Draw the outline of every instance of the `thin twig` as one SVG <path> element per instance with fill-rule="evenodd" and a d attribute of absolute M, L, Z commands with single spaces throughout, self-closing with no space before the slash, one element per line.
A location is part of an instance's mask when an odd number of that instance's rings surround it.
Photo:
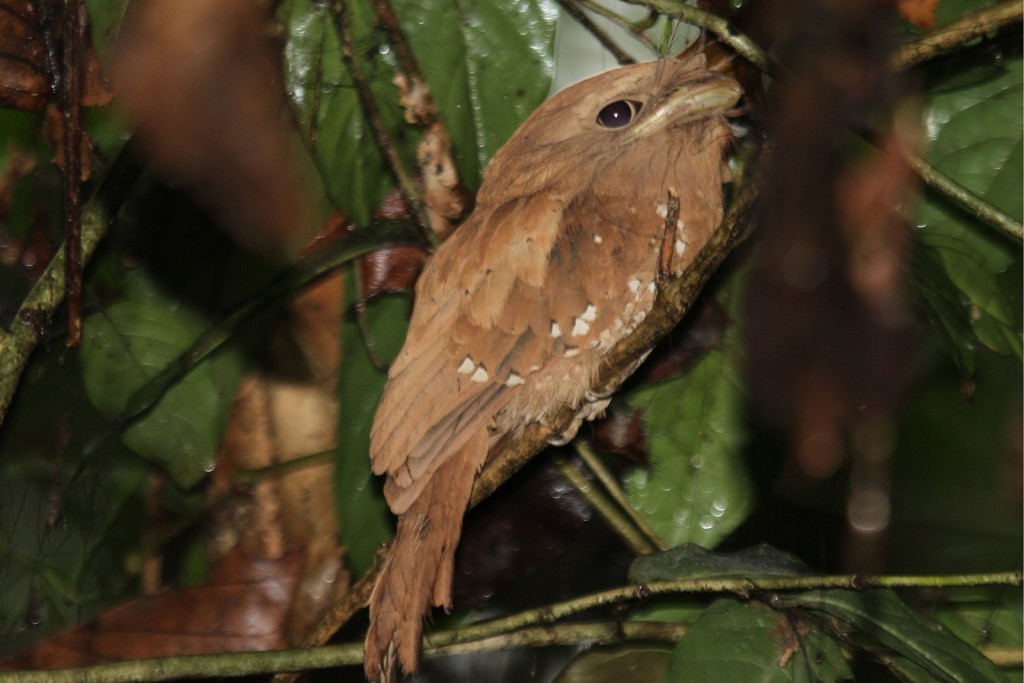
<path fill-rule="evenodd" d="M 746 597 L 751 591 L 784 592 L 835 589 L 862 590 L 876 588 L 938 588 L 1006 585 L 1021 586 L 1023 575 L 1019 572 L 1000 572 L 1000 573 L 939 576 L 867 576 L 853 575 L 756 578 L 694 579 L 652 582 L 641 585 L 619 587 L 583 596 L 459 629 L 459 638 L 478 639 L 494 636 L 528 626 L 552 624 L 560 620 L 598 607 L 638 601 L 653 595 L 707 594 L 728 593 Z M 440 645 L 444 641 L 437 639 L 430 642 Z"/>
<path fill-rule="evenodd" d="M 1012 24 L 1019 24 L 1024 16 L 1024 7 L 1019 0 L 1008 1 L 972 12 L 942 27 L 919 39 L 905 44 L 896 51 L 892 63 L 895 69 L 904 70 L 952 51 L 962 48 L 969 42 L 988 33 Z"/>
<path fill-rule="evenodd" d="M 353 81 L 362 110 L 371 129 L 375 140 L 397 181 L 403 198 L 412 211 L 415 219 L 424 236 L 429 238 L 431 234 L 429 227 L 430 223 L 425 211 L 420 194 L 404 165 L 397 148 L 385 126 L 355 45 L 345 0 L 332 0 L 328 6 L 339 36 L 342 59 Z"/>
<path fill-rule="evenodd" d="M 573 444 L 577 452 L 604 487 L 608 493 L 644 536 L 655 550 L 662 551 L 666 550 L 668 546 L 647 521 L 629 502 L 617 480 L 603 463 L 587 442 L 581 439 L 576 439 Z"/>
<path fill-rule="evenodd" d="M 68 246 L 66 242 L 58 250 L 40 278 L 33 286 L 22 303 L 9 330 L 0 329 L 0 425 L 6 415 L 21 375 L 31 353 L 43 338 L 54 312 L 64 300 L 65 288 L 65 261 Z M 126 146 L 114 161 L 97 193 L 82 210 L 81 257 L 83 264 L 88 262 L 116 214 L 138 172 L 138 168 Z"/>
<path fill-rule="evenodd" d="M 67 294 L 67 347 L 80 346 L 82 331 L 82 291 L 83 265 L 81 228 L 82 220 L 82 104 L 84 7 L 80 0 L 66 0 L 64 8 L 62 60 L 60 92 L 63 135 L 63 164 L 65 243 L 67 247 L 65 263 L 65 275 Z"/>
<path fill-rule="evenodd" d="M 767 54 L 748 37 L 738 31 L 732 23 L 721 17 L 676 0 L 625 0 L 631 4 L 643 6 L 661 14 L 674 17 L 684 22 L 701 28 L 713 34 L 723 43 L 729 46 L 738 54 L 749 61 L 765 73 L 771 73 L 774 67 L 778 66 Z"/>
<path fill-rule="evenodd" d="M 653 553 L 656 548 L 638 529 L 624 513 L 624 508 L 618 506 L 598 489 L 592 486 L 585 476 L 567 458 L 559 457 L 554 462 L 561 475 L 570 482 L 585 499 L 590 506 L 626 544 L 635 554 L 642 555 Z"/>
<path fill-rule="evenodd" d="M 597 26 L 574 0 L 557 0 L 562 9 L 574 19 L 606 49 L 611 53 L 619 65 L 626 65 L 635 63 L 634 59 L 621 48 L 604 30 Z"/>
<path fill-rule="evenodd" d="M 1022 224 L 941 172 L 922 158 L 913 154 L 907 154 L 907 160 L 926 185 L 979 219 L 1019 242 L 1024 240 L 1024 228 Z"/>
<path fill-rule="evenodd" d="M 107 683 L 144 683 L 189 678 L 211 678 L 253 676 L 281 671 L 311 671 L 361 664 L 363 657 L 363 643 L 348 643 L 312 649 L 298 649 L 264 652 L 243 652 L 201 655 L 186 655 L 134 660 L 70 669 L 43 671 L 0 673 L 0 683 L 66 683 L 88 681 Z M 579 644 L 610 645 L 633 641 L 675 643 L 685 634 L 688 626 L 674 623 L 599 621 L 560 625 L 556 628 L 544 627 L 528 628 L 482 640 L 470 640 L 454 632 L 439 632 L 425 637 L 424 654 L 431 655 L 501 650 L 515 648 L 575 645 Z M 433 640 L 444 640 L 446 645 L 434 645 Z"/>
<path fill-rule="evenodd" d="M 952 49 L 987 31 L 1019 21 L 1024 14 L 1019 2 L 1010 1 L 976 12 L 931 34 L 936 37 L 934 41 L 928 36 L 912 44 L 916 46 L 907 55 L 921 55 L 922 60 L 939 52 Z M 907 153 L 907 160 L 927 185 L 983 222 L 1020 241 L 1024 232 L 1021 224 L 980 197 L 960 185 L 916 155 Z M 767 73 L 772 65 L 767 55 L 754 42 L 739 32 L 726 20 L 694 7 L 672 0 L 626 0 L 632 3 L 648 7 L 708 30 L 748 60 Z M 910 57 L 897 57 L 897 63 L 905 68 L 917 62 Z M 903 59 L 912 60 L 904 64 Z M 903 55 L 902 49 L 897 55 Z"/>
<path fill-rule="evenodd" d="M 684 635 L 687 627 L 679 624 L 650 622 L 591 622 L 551 625 L 562 619 L 597 607 L 639 601 L 653 595 L 728 593 L 744 596 L 752 590 L 780 592 L 841 588 L 859 590 L 874 588 L 935 588 L 1004 585 L 1021 586 L 1021 572 L 943 576 L 891 576 L 865 577 L 856 575 L 759 579 L 708 579 L 652 582 L 641 586 L 624 586 L 482 623 L 426 635 L 423 650 L 426 654 L 477 651 L 513 647 L 560 645 L 586 642 L 609 644 L 632 640 L 673 642 Z M 67 683 L 85 681 L 102 681 L 106 683 L 148 682 L 197 677 L 222 677 L 264 674 L 276 671 L 304 671 L 359 664 L 364 656 L 361 642 L 311 649 L 180 656 L 137 660 L 72 669 L 0 673 L 0 683 Z M 1020 652 L 996 651 L 1002 662 L 1020 662 Z"/>
<path fill-rule="evenodd" d="M 378 23 L 384 30 L 388 38 L 388 42 L 393 50 L 398 67 L 407 77 L 426 83 L 426 78 L 402 29 L 395 11 L 388 0 L 372 0 L 373 9 Z"/>
<path fill-rule="evenodd" d="M 192 345 L 132 395 L 124 411 L 115 421 L 119 429 L 125 428 L 136 419 L 146 414 L 163 396 L 167 390 L 231 339 L 241 326 L 285 296 L 295 292 L 331 271 L 385 245 L 411 241 L 415 239 L 410 225 L 397 222 L 386 222 L 369 229 L 356 231 L 286 270 L 261 292 L 237 307 L 218 323 L 206 329 Z"/>
<path fill-rule="evenodd" d="M 646 34 L 646 30 L 656 23 L 657 16 L 653 11 L 644 20 L 632 21 L 610 10 L 598 3 L 591 0 L 575 0 L 579 6 L 611 21 L 633 35 L 637 39 L 641 42 L 654 54 L 658 54 L 658 47 Z"/>

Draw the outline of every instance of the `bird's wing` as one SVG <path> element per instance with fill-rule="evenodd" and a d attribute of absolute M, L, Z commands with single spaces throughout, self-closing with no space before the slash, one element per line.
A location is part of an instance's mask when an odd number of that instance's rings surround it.
<path fill-rule="evenodd" d="M 498 411 L 519 390 L 519 379 L 509 360 L 524 353 L 540 358 L 546 330 L 538 329 L 536 310 L 543 305 L 551 255 L 559 232 L 565 206 L 556 198 L 539 195 L 510 202 L 490 211 L 479 211 L 435 253 L 417 285 L 417 300 L 404 347 L 390 370 L 390 377 L 374 421 L 370 449 L 374 472 L 390 475 L 385 491 L 393 511 L 400 515 L 418 495 L 428 477 L 468 439 L 489 427 Z"/>

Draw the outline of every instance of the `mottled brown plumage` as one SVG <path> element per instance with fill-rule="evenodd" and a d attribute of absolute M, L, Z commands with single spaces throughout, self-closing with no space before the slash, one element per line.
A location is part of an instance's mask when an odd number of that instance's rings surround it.
<path fill-rule="evenodd" d="M 702 60 L 646 62 L 610 71 L 561 91 L 534 112 L 488 165 L 473 215 L 436 252 L 418 282 L 416 303 L 405 345 L 390 371 L 390 379 L 375 418 L 370 449 L 374 472 L 387 475 L 384 494 L 400 522 L 388 561 L 371 599 L 371 624 L 366 643 L 366 673 L 371 680 L 393 680 L 398 662 L 406 673 L 417 670 L 423 617 L 431 605 L 450 608 L 453 556 L 474 479 L 495 440 L 568 405 L 578 411 L 577 425 L 603 411 L 612 387 L 594 385 L 600 358 L 642 321 L 653 304 L 667 254 L 671 273 L 680 273 L 722 221 L 722 156 L 730 134 L 723 115 L 739 98 L 739 87 L 729 78 L 706 70 Z M 666 228 L 674 215 L 678 197 L 678 222 Z M 661 251 L 666 236 L 674 242 Z"/>

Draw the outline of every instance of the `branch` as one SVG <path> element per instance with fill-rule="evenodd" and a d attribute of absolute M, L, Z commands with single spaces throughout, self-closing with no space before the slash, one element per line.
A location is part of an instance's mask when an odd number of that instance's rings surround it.
<path fill-rule="evenodd" d="M 908 587 L 925 588 L 994 585 L 1022 585 L 1021 572 L 943 576 L 892 576 L 864 577 L 855 575 L 756 579 L 703 579 L 653 582 L 645 585 L 619 587 L 471 626 L 428 634 L 424 641 L 424 654 L 443 654 L 487 651 L 497 649 L 588 643 L 613 644 L 629 641 L 675 642 L 685 634 L 687 626 L 674 623 L 602 621 L 552 625 L 560 619 L 597 607 L 643 600 L 652 595 L 711 593 L 730 593 L 744 596 L 752 590 L 775 591 L 798 591 L 837 588 L 855 589 Z M 305 671 L 360 664 L 363 657 L 362 643 L 351 643 L 311 649 L 178 656 L 137 660 L 62 670 L 0 673 L 0 683 L 66 683 L 85 681 L 108 683 L 150 682 L 179 679 L 259 675 L 279 671 Z M 992 650 L 992 658 L 1004 665 L 1016 665 L 1022 660 L 1020 651 L 1001 648 Z"/>
<path fill-rule="evenodd" d="M 639 601 L 655 595 L 710 594 L 731 593 L 745 598 L 752 591 L 786 592 L 831 589 L 864 590 L 874 588 L 939 588 L 996 585 L 1021 586 L 1022 572 L 1001 572 L 997 573 L 938 576 L 869 576 L 851 575 L 766 578 L 691 579 L 651 582 L 646 584 L 618 587 L 462 628 L 450 635 L 432 634 L 430 643 L 438 645 L 444 644 L 443 636 L 452 640 L 488 638 L 529 626 L 552 624 L 562 619 L 599 607 Z"/>
<path fill-rule="evenodd" d="M 898 49 L 892 60 L 893 67 L 898 70 L 905 70 L 924 62 L 963 47 L 969 42 L 990 32 L 1012 24 L 1019 24 L 1024 16 L 1024 8 L 1018 0 L 1010 0 L 968 14 L 946 25 L 919 39 L 905 44 Z"/>
<path fill-rule="evenodd" d="M 668 545 L 649 524 L 643 515 L 630 504 L 618 480 L 608 469 L 586 441 L 577 438 L 573 444 L 579 456 L 602 484 L 612 498 L 630 519 L 640 533 L 655 550 L 662 551 L 668 549 Z"/>
<path fill-rule="evenodd" d="M 986 223 L 1019 242 L 1024 240 L 1024 225 L 961 185 L 917 155 L 907 154 L 907 159 L 911 166 L 926 185 L 973 216 Z"/>
<path fill-rule="evenodd" d="M 65 274 L 68 245 L 66 241 L 57 252 L 38 281 L 34 285 L 22 303 L 9 330 L 0 329 L 0 426 L 5 417 L 31 353 L 40 342 L 48 328 L 53 315 L 64 299 L 66 278 Z M 127 145 L 118 155 L 95 195 L 82 209 L 81 222 L 81 263 L 87 263 L 118 212 L 120 205 L 138 173 L 138 168 Z"/>
<path fill-rule="evenodd" d="M 626 509 L 632 510 L 630 506 L 619 506 L 590 483 L 587 478 L 574 463 L 563 457 L 557 457 L 554 463 L 560 474 L 577 490 L 587 503 L 605 522 L 612 531 L 637 555 L 643 555 L 653 553 L 657 548 L 624 513 Z"/>
<path fill-rule="evenodd" d="M 738 54 L 749 61 L 765 73 L 770 73 L 777 64 L 758 46 L 750 38 L 743 34 L 728 20 L 711 13 L 676 0 L 625 0 L 631 4 L 643 6 L 661 14 L 674 17 L 684 22 L 701 28 L 714 35 L 717 39 L 731 48 Z"/>
<path fill-rule="evenodd" d="M 58 670 L 0 673 L 0 683 L 80 683 L 85 680 L 100 683 L 147 683 L 188 678 L 209 678 L 254 676 L 282 671 L 308 671 L 358 665 L 364 660 L 362 643 L 347 643 L 308 650 L 302 649 L 161 657 Z M 677 642 L 685 633 L 688 627 L 676 623 L 603 621 L 563 624 L 556 628 L 540 627 L 522 629 L 515 632 L 473 641 L 460 635 L 466 629 L 429 634 L 424 640 L 424 653 L 433 655 L 489 651 L 514 648 L 577 645 L 613 645 L 631 641 Z"/>

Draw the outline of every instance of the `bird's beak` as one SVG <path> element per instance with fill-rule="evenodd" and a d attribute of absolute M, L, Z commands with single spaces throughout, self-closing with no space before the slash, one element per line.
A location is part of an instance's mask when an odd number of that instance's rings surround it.
<path fill-rule="evenodd" d="M 684 83 L 655 106 L 656 110 L 640 120 L 630 130 L 631 135 L 638 138 L 668 127 L 726 112 L 734 106 L 742 95 L 742 91 L 738 83 L 732 79 L 717 73 L 707 73 L 695 82 Z"/>

